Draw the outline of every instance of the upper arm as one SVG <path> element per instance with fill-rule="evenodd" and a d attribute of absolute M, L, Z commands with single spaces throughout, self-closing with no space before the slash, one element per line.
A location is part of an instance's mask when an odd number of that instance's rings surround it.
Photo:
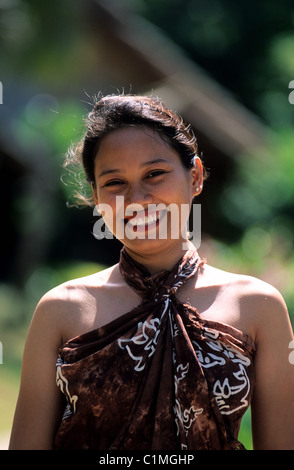
<path fill-rule="evenodd" d="M 252 406 L 252 425 L 254 449 L 281 450 L 294 449 L 294 367 L 289 358 L 290 352 L 289 345 L 293 338 L 293 334 L 286 305 L 281 295 L 274 288 L 260 298 L 255 310 L 258 318 L 258 327 L 256 333 L 256 344 L 255 367 L 256 382 Z"/>
<path fill-rule="evenodd" d="M 57 388 L 55 380 L 56 372 L 55 368 L 59 345 L 61 344 L 61 334 L 57 314 L 59 302 L 53 298 L 45 296 L 40 302 L 35 311 L 28 333 L 25 345 L 23 357 L 20 389 L 14 419 L 10 442 L 10 449 L 51 449 L 56 428 L 61 412 L 61 394 Z"/>

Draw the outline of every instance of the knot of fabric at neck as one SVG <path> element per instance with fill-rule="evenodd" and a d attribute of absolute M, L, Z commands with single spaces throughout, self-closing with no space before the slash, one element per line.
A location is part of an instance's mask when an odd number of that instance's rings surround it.
<path fill-rule="evenodd" d="M 164 270 L 156 274 L 152 274 L 142 265 L 137 262 L 122 248 L 120 262 L 120 270 L 123 277 L 128 284 L 141 296 L 143 303 L 156 301 L 156 302 L 170 298 L 176 294 L 181 286 L 192 276 L 196 273 L 201 262 L 193 245 L 178 262 L 171 271 Z"/>

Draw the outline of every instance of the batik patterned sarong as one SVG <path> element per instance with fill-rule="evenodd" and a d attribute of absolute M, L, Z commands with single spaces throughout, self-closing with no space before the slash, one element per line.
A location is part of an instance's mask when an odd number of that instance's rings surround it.
<path fill-rule="evenodd" d="M 119 266 L 124 279 L 142 298 L 141 304 L 105 326 L 69 340 L 60 349 L 57 364 L 57 384 L 67 399 L 62 421 L 58 430 L 55 441 L 55 449 L 157 450 L 244 449 L 243 445 L 238 441 L 238 433 L 242 417 L 251 402 L 254 384 L 254 373 L 253 360 L 255 348 L 254 343 L 248 335 L 226 324 L 202 319 L 196 308 L 188 303 L 181 303 L 177 298 L 177 293 L 186 280 L 197 275 L 203 264 L 192 246 L 171 271 L 165 271 L 152 275 L 141 265 L 137 263 L 122 248 Z"/>

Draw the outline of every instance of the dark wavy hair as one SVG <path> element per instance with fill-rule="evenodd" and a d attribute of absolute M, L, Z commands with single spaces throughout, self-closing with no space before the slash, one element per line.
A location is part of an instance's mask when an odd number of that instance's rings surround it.
<path fill-rule="evenodd" d="M 95 187 L 95 176 L 94 172 L 95 164 L 95 160 L 101 141 L 106 135 L 115 130 L 120 128 L 134 126 L 148 126 L 158 133 L 171 147 L 177 151 L 184 167 L 187 169 L 193 168 L 195 158 L 198 154 L 197 140 L 192 130 L 190 125 L 186 125 L 181 117 L 167 107 L 160 99 L 146 96 L 118 94 L 120 95 L 108 95 L 95 102 L 94 106 L 85 119 L 86 129 L 83 139 L 77 144 L 69 149 L 65 162 L 65 167 L 74 164 L 82 165 L 87 182 L 91 184 Z M 93 204 L 93 199 L 78 192 L 75 193 L 80 202 L 88 204 Z"/>

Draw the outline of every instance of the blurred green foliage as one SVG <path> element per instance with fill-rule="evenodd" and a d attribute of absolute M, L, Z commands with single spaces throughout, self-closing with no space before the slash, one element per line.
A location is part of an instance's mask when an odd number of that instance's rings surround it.
<path fill-rule="evenodd" d="M 180 45 L 188 56 L 210 73 L 212 77 L 225 86 L 242 103 L 254 112 L 270 125 L 293 125 L 294 121 L 293 111 L 289 106 L 287 98 L 287 86 L 294 76 L 293 48 L 294 44 L 294 6 L 292 0 L 282 0 L 278 2 L 265 0 L 240 2 L 233 0 L 137 0 L 136 7 L 138 11 L 168 34 L 176 43 Z"/>
<path fill-rule="evenodd" d="M 294 137 L 292 129 L 279 129 L 276 134 L 271 136 L 267 148 L 257 149 L 255 155 L 242 155 L 236 173 L 232 177 L 218 202 L 219 209 L 223 214 L 229 225 L 239 229 L 240 233 L 239 239 L 227 245 L 227 249 L 223 248 L 224 257 L 233 259 L 238 267 L 249 274 L 257 276 L 271 283 L 281 291 L 285 298 L 291 315 L 292 323 L 294 319 L 294 292 L 293 288 L 294 260 L 293 250 L 294 236 L 294 161 L 293 157 Z M 229 262 L 224 260 L 225 265 Z"/>

